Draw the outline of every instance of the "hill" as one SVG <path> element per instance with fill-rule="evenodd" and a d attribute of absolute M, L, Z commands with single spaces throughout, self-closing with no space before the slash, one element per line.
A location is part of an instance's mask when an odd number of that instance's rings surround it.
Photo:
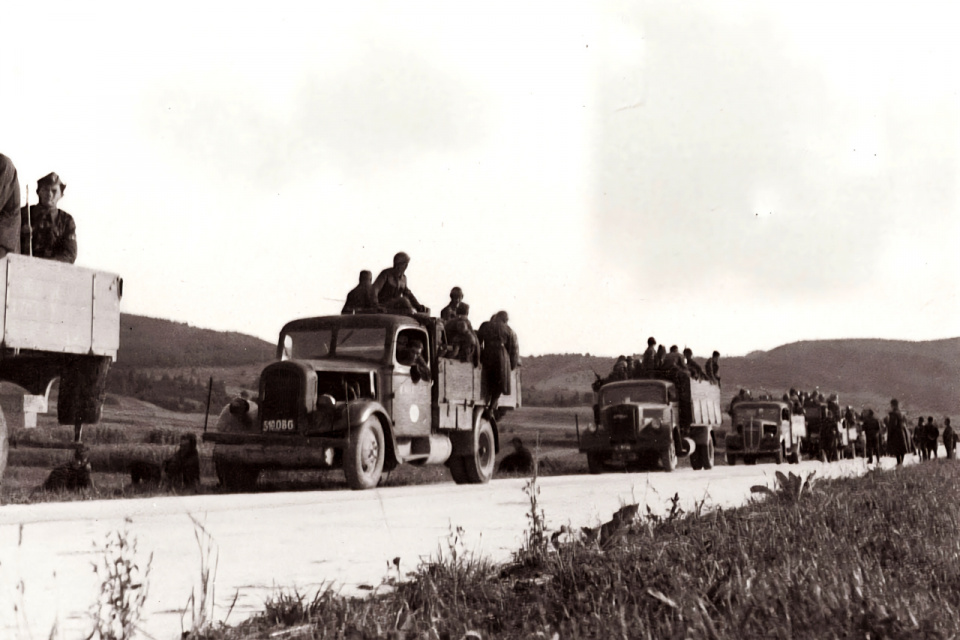
<path fill-rule="evenodd" d="M 908 412 L 959 413 L 960 408 L 960 338 L 921 342 L 866 339 L 804 341 L 784 345 L 768 351 L 756 351 L 741 357 L 720 358 L 724 401 L 742 387 L 780 394 L 791 387 L 810 390 L 818 386 L 825 393 L 839 392 L 841 403 L 884 409 L 892 397 L 899 398 Z M 552 403 L 559 399 L 568 404 L 577 395 L 581 403 L 595 376 L 594 371 L 606 376 L 616 359 L 576 354 L 561 354 L 525 358 L 523 362 L 524 397 L 530 403 Z"/>
<path fill-rule="evenodd" d="M 274 358 L 276 346 L 261 339 L 235 332 L 224 332 L 193 327 L 185 323 L 121 313 L 120 345 L 117 364 L 122 367 L 195 367 L 208 366 L 225 367 L 264 362 Z"/>

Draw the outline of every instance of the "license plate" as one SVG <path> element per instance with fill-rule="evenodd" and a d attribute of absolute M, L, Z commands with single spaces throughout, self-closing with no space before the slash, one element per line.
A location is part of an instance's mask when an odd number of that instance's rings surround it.
<path fill-rule="evenodd" d="M 296 420 L 291 419 L 287 420 L 279 419 L 281 420 L 263 420 L 262 432 L 289 433 L 293 433 L 297 431 Z"/>

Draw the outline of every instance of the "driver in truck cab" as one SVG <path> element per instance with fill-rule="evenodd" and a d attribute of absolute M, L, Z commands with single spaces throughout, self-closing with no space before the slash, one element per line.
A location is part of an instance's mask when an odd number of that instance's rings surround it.
<path fill-rule="evenodd" d="M 397 359 L 400 364 L 406 365 L 411 367 L 411 378 L 415 384 L 422 380 L 428 383 L 432 382 L 432 378 L 429 365 L 423 357 L 423 345 L 420 339 L 416 338 L 409 338 L 404 340 L 405 336 L 401 335 L 398 343 L 397 352 Z"/>

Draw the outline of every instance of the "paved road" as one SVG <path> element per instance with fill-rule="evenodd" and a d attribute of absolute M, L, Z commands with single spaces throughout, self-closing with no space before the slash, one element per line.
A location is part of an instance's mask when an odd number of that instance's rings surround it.
<path fill-rule="evenodd" d="M 73 638 L 90 629 L 88 614 L 100 587 L 91 567 L 97 556 L 93 545 L 125 526 L 137 540 L 140 559 L 153 554 L 145 628 L 157 640 L 178 638 L 183 623 L 189 628 L 190 614 L 180 617 L 193 591 L 199 594 L 201 557 L 193 517 L 211 534 L 216 550 L 215 617 L 223 619 L 231 602 L 237 600 L 228 621 L 235 623 L 261 609 L 264 599 L 282 587 L 311 596 L 320 585 L 334 583 L 346 593 L 365 593 L 361 585 L 378 585 L 387 574 L 392 558 L 400 557 L 400 572 L 411 571 L 421 559 L 446 549 L 451 528 L 464 528 L 463 547 L 497 560 L 507 560 L 519 546 L 528 523 L 529 501 L 522 479 L 510 479 L 479 486 L 444 484 L 390 488 L 363 492 L 313 492 L 201 496 L 0 506 L 0 637 L 47 638 L 56 624 L 62 638 Z M 539 499 L 549 527 L 597 525 L 625 503 L 640 502 L 661 513 L 670 497 L 677 493 L 686 511 L 702 500 L 708 506 L 732 507 L 744 503 L 753 484 L 773 485 L 774 470 L 817 471 L 819 477 L 862 473 L 867 465 L 861 459 L 826 465 L 814 461 L 793 465 L 720 466 L 706 473 L 683 468 L 674 472 L 541 477 Z"/>

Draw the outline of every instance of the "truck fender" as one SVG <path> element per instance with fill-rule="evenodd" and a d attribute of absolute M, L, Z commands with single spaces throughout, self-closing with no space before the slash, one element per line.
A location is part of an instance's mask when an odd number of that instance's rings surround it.
<path fill-rule="evenodd" d="M 386 448 L 385 454 L 384 469 L 388 471 L 396 467 L 400 462 L 397 456 L 397 446 L 392 423 L 386 410 L 378 401 L 352 401 L 348 407 L 347 423 L 351 430 L 359 426 L 371 416 L 375 416 L 380 422 L 383 429 Z"/>
<path fill-rule="evenodd" d="M 259 409 L 256 403 L 243 398 L 235 398 L 231 403 L 224 407 L 218 417 L 215 428 L 216 432 L 248 432 L 255 431 L 259 423 Z"/>
<path fill-rule="evenodd" d="M 693 453 L 696 449 L 696 443 L 691 437 L 681 437 L 679 429 L 674 429 L 673 435 L 675 443 L 676 451 L 678 457 L 686 457 Z"/>

